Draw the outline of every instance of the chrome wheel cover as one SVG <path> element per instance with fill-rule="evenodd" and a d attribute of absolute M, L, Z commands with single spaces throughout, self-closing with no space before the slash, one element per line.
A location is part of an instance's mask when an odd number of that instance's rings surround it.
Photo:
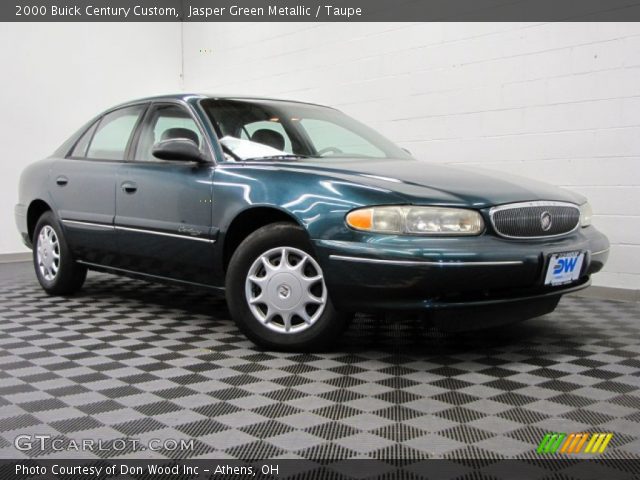
<path fill-rule="evenodd" d="M 36 247 L 37 259 L 37 265 L 43 278 L 48 281 L 53 281 L 56 277 L 59 270 L 61 257 L 59 241 L 55 231 L 50 225 L 45 225 L 40 231 L 38 238 Z"/>
<path fill-rule="evenodd" d="M 279 247 L 267 251 L 258 257 L 250 267 L 245 283 L 245 293 L 249 308 L 255 319 L 272 331 L 285 334 L 298 333 L 307 329 L 317 322 L 326 307 L 327 297 L 327 289 L 324 282 L 322 270 L 314 258 L 305 251 L 290 247 Z"/>

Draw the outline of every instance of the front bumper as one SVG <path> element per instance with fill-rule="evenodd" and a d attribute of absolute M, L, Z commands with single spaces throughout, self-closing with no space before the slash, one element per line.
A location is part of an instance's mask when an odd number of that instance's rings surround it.
<path fill-rule="evenodd" d="M 316 252 L 324 271 L 331 298 L 338 309 L 354 311 L 377 312 L 386 310 L 425 311 L 532 302 L 537 299 L 550 298 L 558 299 L 561 294 L 588 287 L 590 275 L 602 269 L 608 257 L 609 245 L 607 238 L 593 227 L 586 227 L 566 237 L 546 240 L 509 240 L 486 234 L 476 237 L 440 238 L 362 235 L 355 241 L 314 240 Z M 554 287 L 544 285 L 544 278 L 550 254 L 580 250 L 586 254 L 579 280 L 572 284 Z"/>

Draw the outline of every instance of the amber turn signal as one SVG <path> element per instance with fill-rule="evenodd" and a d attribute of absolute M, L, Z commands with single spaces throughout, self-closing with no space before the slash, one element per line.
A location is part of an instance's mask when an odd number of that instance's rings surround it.
<path fill-rule="evenodd" d="M 371 230 L 373 225 L 373 209 L 361 209 L 359 210 L 355 210 L 349 213 L 346 217 L 346 221 L 349 226 L 356 229 L 363 230 Z"/>

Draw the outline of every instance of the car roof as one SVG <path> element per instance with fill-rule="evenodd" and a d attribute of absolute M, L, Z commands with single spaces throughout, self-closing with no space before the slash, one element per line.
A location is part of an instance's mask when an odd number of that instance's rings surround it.
<path fill-rule="evenodd" d="M 257 96 L 237 95 L 227 95 L 198 93 L 177 93 L 173 94 L 168 94 L 146 97 L 128 101 L 117 106 L 153 101 L 170 100 L 178 100 L 187 102 L 205 99 L 232 100 L 242 100 L 273 103 L 271 102 L 293 103 L 317 106 L 327 108 L 332 108 L 327 106 L 310 102 L 306 102 L 286 99 L 281 99 Z"/>

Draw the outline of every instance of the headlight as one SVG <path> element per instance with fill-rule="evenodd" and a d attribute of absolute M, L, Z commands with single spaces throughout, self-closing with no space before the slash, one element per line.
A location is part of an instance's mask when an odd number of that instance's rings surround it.
<path fill-rule="evenodd" d="M 580 205 L 580 217 L 581 227 L 586 227 L 591 225 L 592 218 L 593 214 L 592 209 L 588 202 Z"/>
<path fill-rule="evenodd" d="M 378 233 L 432 235 L 479 235 L 484 229 L 484 223 L 480 214 L 473 210 L 440 207 L 398 206 L 382 206 L 365 208 L 352 211 L 346 217 L 346 223 L 354 229 Z"/>

